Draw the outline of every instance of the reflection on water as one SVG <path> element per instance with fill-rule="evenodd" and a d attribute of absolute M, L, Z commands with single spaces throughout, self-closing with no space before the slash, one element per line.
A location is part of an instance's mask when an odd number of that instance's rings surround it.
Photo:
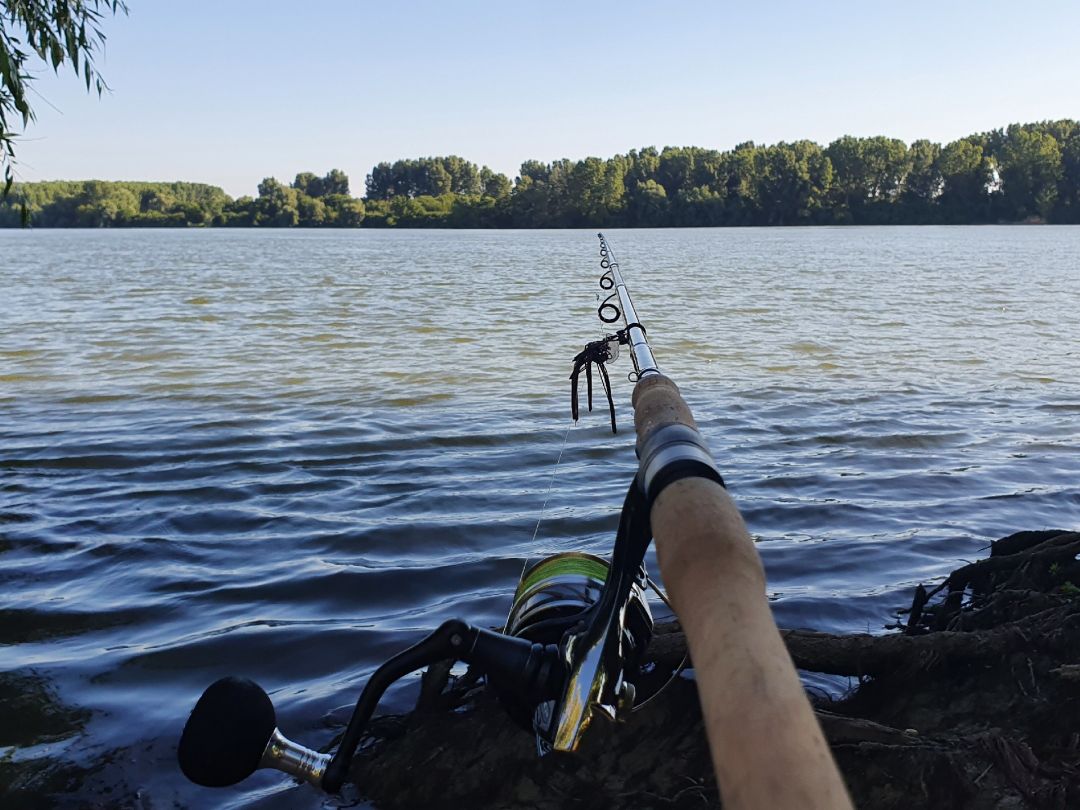
<path fill-rule="evenodd" d="M 212 793 L 185 784 L 172 760 L 181 723 L 203 686 L 225 673 L 248 674 L 272 691 L 288 735 L 314 747 L 324 743 L 373 667 L 447 617 L 501 623 L 525 558 L 563 550 L 608 551 L 634 461 L 631 435 L 610 436 L 605 413 L 588 414 L 569 434 L 568 361 L 599 329 L 595 316 L 596 238 L 587 232 L 42 232 L 0 233 L 0 712 L 0 792 L 4 807 L 66 805 L 319 807 L 327 801 L 272 774 L 259 775 L 238 792 Z M 879 630 L 917 582 L 940 576 L 999 536 L 1023 528 L 1075 528 L 1080 521 L 1080 396 L 1073 315 L 1080 228 L 865 229 L 614 232 L 610 235 L 662 366 L 679 382 L 760 545 L 779 622 L 829 631 Z M 630 427 L 625 358 L 613 374 L 620 425 Z M 533 535 L 565 435 L 566 443 L 536 540 Z M 390 709 L 408 706 L 411 685 L 388 695 Z"/>

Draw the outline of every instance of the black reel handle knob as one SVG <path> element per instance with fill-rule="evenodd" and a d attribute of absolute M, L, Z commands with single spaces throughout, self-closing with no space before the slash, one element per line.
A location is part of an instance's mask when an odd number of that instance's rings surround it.
<path fill-rule="evenodd" d="M 258 768 L 265 749 L 276 727 L 276 715 L 271 699 L 259 685 L 248 679 L 230 676 L 217 681 L 207 688 L 196 704 L 183 730 L 178 748 L 178 762 L 183 773 L 194 783 L 209 787 L 222 787 L 238 783 L 250 775 Z"/>

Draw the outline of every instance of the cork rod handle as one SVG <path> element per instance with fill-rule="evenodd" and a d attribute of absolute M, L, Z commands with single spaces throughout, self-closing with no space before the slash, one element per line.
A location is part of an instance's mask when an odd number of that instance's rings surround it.
<path fill-rule="evenodd" d="M 703 477 L 684 477 L 662 488 L 652 505 L 651 522 L 662 576 L 684 630 L 694 665 L 709 743 L 724 808 L 851 808 L 850 799 L 774 621 L 767 601 L 763 566 L 735 504 L 721 484 Z M 659 374 L 639 381 L 633 395 L 639 449 L 658 431 L 674 423 L 697 430 L 696 422 L 675 383 Z"/>

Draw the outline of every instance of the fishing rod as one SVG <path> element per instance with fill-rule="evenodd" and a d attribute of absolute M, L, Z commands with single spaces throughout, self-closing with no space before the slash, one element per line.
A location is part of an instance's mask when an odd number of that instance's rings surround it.
<path fill-rule="evenodd" d="M 618 358 L 620 346 L 627 346 L 634 369 L 631 373 L 639 468 L 625 496 L 610 561 L 576 551 L 546 557 L 521 575 L 503 633 L 476 627 L 458 619 L 448 620 L 422 641 L 397 654 L 376 669 L 361 692 L 340 743 L 332 754 L 314 751 L 289 740 L 279 731 L 271 698 L 251 680 L 229 676 L 208 687 L 191 712 L 180 739 L 177 756 L 183 773 L 197 784 L 218 788 L 238 783 L 259 768 L 278 769 L 330 793 L 338 792 L 347 778 L 349 767 L 382 695 L 397 680 L 417 670 L 448 659 L 466 663 L 482 673 L 511 716 L 535 735 L 538 752 L 575 751 L 595 716 L 623 721 L 637 704 L 642 659 L 652 634 L 653 621 L 644 592 L 649 582 L 643 559 L 653 536 L 649 515 L 654 501 L 665 487 L 688 476 L 724 483 L 677 387 L 660 372 L 615 258 L 602 233 L 600 239 L 601 290 L 609 293 L 596 311 L 603 324 L 623 323 L 619 330 L 590 343 L 574 359 L 571 381 L 571 411 L 578 420 L 578 380 L 586 372 L 589 410 L 592 406 L 592 369 L 594 365 L 607 393 L 612 430 L 616 431 L 614 407 L 606 364 Z"/>

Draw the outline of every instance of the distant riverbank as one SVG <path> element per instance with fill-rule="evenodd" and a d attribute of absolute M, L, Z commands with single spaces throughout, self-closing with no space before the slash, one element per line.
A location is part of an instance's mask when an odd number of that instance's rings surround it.
<path fill-rule="evenodd" d="M 302 171 L 287 185 L 270 176 L 259 183 L 257 196 L 231 197 L 215 185 L 181 182 L 55 181 L 17 184 L 0 206 L 0 227 L 318 227 L 499 228 L 692 227 L 796 225 L 977 224 L 1025 222 L 1080 224 L 1080 121 L 1062 120 L 1009 126 L 942 145 L 921 139 L 910 144 L 882 136 L 863 138 L 844 136 L 824 147 L 807 140 L 765 146 L 747 142 L 727 151 L 690 147 L 648 147 L 604 159 L 524 161 L 515 180 L 454 155 L 378 163 L 365 178 L 366 196 L 353 197 L 346 173 L 335 169 L 322 176 Z"/>

